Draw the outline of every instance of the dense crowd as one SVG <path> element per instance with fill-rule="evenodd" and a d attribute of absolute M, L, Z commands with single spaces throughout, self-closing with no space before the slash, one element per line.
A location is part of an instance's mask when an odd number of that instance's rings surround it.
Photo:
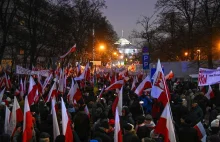
<path fill-rule="evenodd" d="M 70 120 L 72 124 L 72 131 L 74 139 L 73 142 L 114 142 L 115 115 L 112 108 L 113 104 L 118 92 L 117 90 L 105 91 L 100 95 L 99 95 L 102 90 L 103 86 L 110 86 L 110 81 L 101 76 L 97 80 L 97 85 L 98 91 L 94 91 L 94 84 L 86 81 L 82 88 L 82 83 L 76 80 L 82 93 L 82 98 L 76 102 L 70 104 L 68 100 L 68 93 L 71 86 L 71 77 L 67 78 L 66 92 L 56 95 L 56 107 L 57 121 L 59 125 L 60 132 L 62 132 L 61 101 L 61 97 L 64 100 Z M 198 87 L 196 83 L 188 81 L 173 80 L 167 80 L 169 91 L 171 96 L 170 100 L 170 106 L 172 111 L 171 115 L 173 119 L 174 128 L 177 141 L 182 142 L 197 142 L 201 141 L 201 134 L 199 134 L 195 127 L 200 121 L 206 130 L 206 141 L 211 142 L 220 142 L 219 130 L 220 110 L 220 94 L 218 86 L 212 86 L 215 97 L 210 99 L 208 99 L 202 89 Z M 122 114 L 120 117 L 120 125 L 122 132 L 124 142 L 164 142 L 164 136 L 155 132 L 154 129 L 163 111 L 164 107 L 162 103 L 156 99 L 151 97 L 150 91 L 145 91 L 139 96 L 131 90 L 133 77 L 128 77 L 130 78 L 123 86 L 123 103 Z M 51 79 L 38 101 L 29 106 L 32 115 L 34 126 L 32 129 L 32 137 L 31 142 L 61 142 L 65 141 L 65 137 L 62 133 L 54 139 L 53 126 L 53 119 L 51 111 L 51 101 L 45 102 L 46 98 L 55 79 Z M 26 77 L 11 74 L 11 88 L 5 91 L 0 102 L 0 142 L 10 142 L 8 141 L 18 142 L 22 142 L 23 126 L 23 122 L 16 123 L 16 129 L 11 136 L 5 130 L 5 120 L 6 106 L 12 111 L 14 99 L 16 97 L 23 112 L 24 108 L 24 99 L 27 94 L 27 92 L 22 96 L 16 93 L 19 87 L 19 79 Z M 140 77 L 135 85 L 138 86 L 142 80 Z M 34 78 L 36 83 L 40 80 L 35 76 Z M 5 76 L 3 70 L 1 73 L 1 77 Z M 89 109 L 89 113 L 85 111 L 85 107 Z M 2 85 L 1 91 L 4 87 Z M 28 82 L 26 87 L 28 88 Z"/>

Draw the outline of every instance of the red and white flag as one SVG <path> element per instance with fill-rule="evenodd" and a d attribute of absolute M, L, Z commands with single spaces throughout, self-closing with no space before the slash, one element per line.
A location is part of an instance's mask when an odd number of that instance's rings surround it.
<path fill-rule="evenodd" d="M 72 127 L 71 129 L 72 125 L 71 122 L 68 116 L 65 104 L 64 103 L 63 98 L 61 98 L 61 105 L 62 113 L 61 111 L 62 115 L 62 130 L 63 134 L 65 137 L 65 142 L 73 142 L 74 138 L 73 140 L 73 136 Z"/>
<path fill-rule="evenodd" d="M 214 98 L 214 94 L 211 86 L 209 84 L 209 87 L 208 92 L 204 95 L 209 99 L 210 99 Z"/>
<path fill-rule="evenodd" d="M 25 97 L 24 110 L 24 116 L 23 121 L 24 119 L 23 124 L 23 137 L 22 141 L 25 142 L 29 142 L 32 138 L 33 123 L 32 114 L 31 114 L 29 105 L 27 96 Z"/>
<path fill-rule="evenodd" d="M 66 53 L 63 55 L 59 57 L 61 58 L 65 58 L 68 54 L 76 51 L 76 43 L 74 46 L 70 48 L 70 50 Z"/>
<path fill-rule="evenodd" d="M 118 108 L 116 108 L 115 117 L 115 122 L 114 137 L 114 142 L 122 142 L 123 141 L 122 138 L 122 131 L 120 127 L 120 120 L 119 115 Z"/>
<path fill-rule="evenodd" d="M 159 120 L 158 121 L 156 126 L 154 132 L 158 134 L 162 134 L 164 137 L 164 142 L 176 142 L 176 139 L 174 129 L 173 123 L 171 115 L 171 111 L 170 108 L 169 103 L 167 103 Z"/>
<path fill-rule="evenodd" d="M 10 75 L 9 77 L 8 75 L 7 80 L 8 89 L 12 88 L 11 80 L 10 79 Z"/>
<path fill-rule="evenodd" d="M 24 83 L 24 87 L 23 85 L 24 90 L 24 94 L 28 93 L 27 92 L 26 83 L 27 83 L 26 79 L 27 80 L 25 76 Z"/>
<path fill-rule="evenodd" d="M 37 88 L 37 86 L 32 76 L 30 76 L 29 82 L 28 95 L 28 99 L 29 105 L 32 105 L 34 102 L 34 98 L 36 94 Z"/>
<path fill-rule="evenodd" d="M 81 66 L 79 62 L 76 69 L 78 70 L 76 70 L 77 72 L 77 76 L 78 78 L 81 74 Z"/>
<path fill-rule="evenodd" d="M 142 94 L 145 89 L 152 88 L 151 80 L 150 79 L 148 75 L 139 85 L 136 89 L 135 92 L 138 96 L 141 96 Z"/>
<path fill-rule="evenodd" d="M 132 91 L 135 91 L 136 87 L 136 84 L 138 81 L 136 77 L 133 77 L 133 80 L 131 88 Z"/>
<path fill-rule="evenodd" d="M 42 89 L 42 93 L 44 93 L 44 90 L 50 81 L 52 77 L 52 72 L 46 79 L 44 82 Z"/>
<path fill-rule="evenodd" d="M 121 88 L 123 86 L 124 82 L 124 80 L 120 80 L 118 81 L 117 81 L 109 86 L 110 87 L 108 87 L 104 90 L 107 91 Z"/>
<path fill-rule="evenodd" d="M 22 79 L 20 79 L 20 86 L 19 90 L 20 92 L 20 96 L 23 97 L 24 95 L 24 85 Z"/>
<path fill-rule="evenodd" d="M 0 102 L 1 102 L 5 91 L 5 87 L 0 93 Z"/>
<path fill-rule="evenodd" d="M 74 80 L 77 80 L 75 81 L 80 80 L 86 79 L 84 80 L 90 80 L 91 76 L 90 78 L 90 70 L 89 63 L 87 63 L 85 67 L 85 68 L 80 76 L 74 78 Z"/>
<path fill-rule="evenodd" d="M 36 104 L 39 100 L 40 98 L 39 94 L 38 89 L 37 89 L 34 99 L 34 103 Z"/>
<path fill-rule="evenodd" d="M 112 105 L 112 111 L 114 115 L 117 107 L 118 108 L 118 112 L 121 117 L 122 115 L 122 108 L 123 94 L 123 88 L 122 86 L 119 92 Z"/>
<path fill-rule="evenodd" d="M 8 134 L 11 136 L 13 136 L 16 129 L 17 122 L 18 123 L 23 121 L 23 113 L 20 107 L 16 97 L 14 95 L 14 101 L 12 110 L 8 129 Z"/>
<path fill-rule="evenodd" d="M 202 123 L 200 122 L 194 126 L 194 130 L 195 128 L 197 130 L 197 134 L 199 138 L 202 142 L 206 142 L 206 136 L 207 138 L 206 132 Z"/>
<path fill-rule="evenodd" d="M 46 97 L 46 102 L 49 102 L 51 98 L 58 96 L 57 95 L 57 86 L 55 81 L 54 83 L 50 90 L 47 98 Z"/>
<path fill-rule="evenodd" d="M 165 77 L 166 80 L 169 80 L 173 78 L 174 76 L 174 72 L 173 74 L 172 69 Z"/>
<path fill-rule="evenodd" d="M 37 84 L 38 91 L 41 95 L 43 91 L 43 86 L 41 82 L 41 77 L 38 72 L 37 79 L 38 79 Z"/>
<path fill-rule="evenodd" d="M 54 96 L 52 99 L 52 105 L 51 103 L 52 107 L 51 109 L 52 109 L 53 126 L 53 133 L 54 141 L 58 135 L 60 135 L 59 125 L 58 125 L 56 112 L 55 108 L 56 100 Z"/>
<path fill-rule="evenodd" d="M 65 82 L 64 74 L 65 74 L 64 70 L 60 69 L 59 83 L 58 89 L 59 93 L 64 93 L 64 80 Z"/>
<path fill-rule="evenodd" d="M 77 102 L 82 98 L 82 94 L 79 88 L 77 83 L 76 82 L 73 86 L 72 88 L 71 86 L 71 88 L 68 95 L 69 95 L 69 98 L 71 105 L 75 99 Z"/>
<path fill-rule="evenodd" d="M 86 105 L 84 109 L 85 112 L 88 116 L 90 119 L 90 115 L 87 105 Z"/>
<path fill-rule="evenodd" d="M 160 62 L 160 60 L 158 60 L 156 72 L 155 72 L 153 80 L 154 80 L 153 85 L 151 91 L 151 95 L 153 98 L 157 98 L 158 100 L 158 101 L 162 102 L 165 107 L 166 105 L 169 100 L 170 96 L 168 88 L 166 84 L 164 76 Z"/>
<path fill-rule="evenodd" d="M 5 117 L 4 130 L 5 134 L 10 134 L 8 133 L 9 123 L 10 115 L 11 113 L 7 106 L 5 108 Z"/>

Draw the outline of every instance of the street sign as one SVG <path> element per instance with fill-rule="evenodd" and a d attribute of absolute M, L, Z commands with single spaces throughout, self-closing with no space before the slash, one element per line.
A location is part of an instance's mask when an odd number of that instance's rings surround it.
<path fill-rule="evenodd" d="M 149 61 L 150 63 L 149 54 L 148 47 L 143 47 L 142 50 L 142 55 L 143 53 L 142 57 L 143 69 L 145 70 L 149 69 L 149 63 L 150 65 Z"/>

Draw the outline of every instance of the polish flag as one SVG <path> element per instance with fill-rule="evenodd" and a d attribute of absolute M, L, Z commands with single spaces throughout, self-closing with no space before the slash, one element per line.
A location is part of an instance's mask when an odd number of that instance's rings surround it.
<path fill-rule="evenodd" d="M 1 102 L 5 91 L 5 87 L 0 93 L 0 102 Z"/>
<path fill-rule="evenodd" d="M 116 108 L 116 109 L 115 113 L 116 111 L 115 116 L 115 122 L 114 137 L 114 142 L 122 142 L 123 141 L 122 138 L 122 131 L 120 127 L 120 122 L 118 108 Z"/>
<path fill-rule="evenodd" d="M 204 93 L 205 94 L 206 94 L 206 90 L 205 86 L 200 86 L 200 91 Z"/>
<path fill-rule="evenodd" d="M 8 75 L 7 80 L 8 89 L 12 88 L 11 80 L 10 79 L 10 75 L 9 77 Z"/>
<path fill-rule="evenodd" d="M 138 96 L 141 96 L 142 94 L 145 89 L 152 88 L 151 80 L 150 79 L 148 75 L 139 85 L 136 89 L 135 92 Z"/>
<path fill-rule="evenodd" d="M 125 70 L 121 71 L 119 74 L 118 80 L 121 80 L 128 76 L 128 72 L 126 68 Z"/>
<path fill-rule="evenodd" d="M 77 69 L 77 76 L 78 78 L 81 74 L 81 66 L 79 62 L 76 69 Z"/>
<path fill-rule="evenodd" d="M 55 81 L 49 92 L 48 96 L 46 100 L 46 103 L 50 101 L 50 98 L 56 97 L 57 95 L 57 86 Z"/>
<path fill-rule="evenodd" d="M 206 142 L 206 136 L 207 138 L 206 132 L 202 123 L 200 122 L 194 126 L 194 130 L 195 128 L 197 130 L 197 134 L 199 138 L 202 142 Z"/>
<path fill-rule="evenodd" d="M 69 92 L 69 97 L 70 95 L 69 100 L 70 98 L 70 103 L 72 103 L 74 99 L 75 100 L 78 102 L 82 97 L 82 94 L 79 88 L 77 83 L 76 82 L 73 86 L 73 88 L 72 86 Z"/>
<path fill-rule="evenodd" d="M 52 77 L 52 72 L 46 79 L 44 82 L 42 89 L 42 93 L 44 93 L 44 90 L 50 81 Z"/>
<path fill-rule="evenodd" d="M 117 107 L 118 108 L 118 112 L 121 117 L 122 115 L 122 102 L 123 92 L 123 88 L 122 86 L 119 92 L 112 105 L 112 111 L 114 115 Z"/>
<path fill-rule="evenodd" d="M 75 77 L 74 80 L 77 80 L 75 81 L 80 80 L 86 79 L 84 80 L 90 80 L 90 70 L 89 63 L 87 63 L 85 68 L 81 75 L 79 77 Z"/>
<path fill-rule="evenodd" d="M 41 78 L 38 72 L 38 77 L 37 78 L 38 80 L 37 85 L 38 91 L 41 95 L 43 91 L 42 92 L 43 88 L 43 85 L 41 83 Z"/>
<path fill-rule="evenodd" d="M 209 99 L 214 98 L 214 94 L 211 86 L 209 84 L 209 87 L 208 92 L 204 95 Z"/>
<path fill-rule="evenodd" d="M 60 93 L 64 93 L 64 70 L 61 69 L 60 72 L 59 81 L 59 85 L 58 90 Z"/>
<path fill-rule="evenodd" d="M 66 53 L 63 55 L 59 57 L 62 58 L 63 58 L 67 56 L 68 54 L 76 51 L 76 43 L 74 46 L 70 48 L 70 50 Z"/>
<path fill-rule="evenodd" d="M 117 78 L 115 72 L 111 78 L 110 84 L 112 85 L 113 84 L 117 81 Z"/>
<path fill-rule="evenodd" d="M 165 77 L 166 80 L 169 80 L 173 78 L 174 76 L 174 72 L 173 74 L 172 69 Z"/>
<path fill-rule="evenodd" d="M 36 94 L 37 88 L 37 86 L 32 76 L 30 76 L 29 82 L 28 95 L 28 99 L 29 105 L 32 105 L 34 102 L 34 98 Z"/>
<path fill-rule="evenodd" d="M 134 91 L 135 91 L 136 87 L 136 83 L 138 82 L 136 78 L 137 77 L 133 77 L 133 80 L 131 90 Z"/>
<path fill-rule="evenodd" d="M 24 87 L 22 79 L 20 79 L 20 86 L 19 90 L 20 92 L 20 96 L 23 97 L 24 95 Z"/>
<path fill-rule="evenodd" d="M 90 119 L 90 115 L 87 105 L 86 105 L 84 109 L 85 112 L 88 116 Z"/>
<path fill-rule="evenodd" d="M 118 81 L 117 81 L 109 86 L 110 87 L 108 87 L 104 90 L 107 91 L 117 89 L 122 87 L 124 83 L 124 80 L 120 80 Z"/>
<path fill-rule="evenodd" d="M 29 142 L 32 138 L 33 122 L 32 118 L 32 114 L 31 114 L 29 105 L 27 96 L 25 97 L 24 110 L 24 114 L 23 129 L 23 142 Z"/>
<path fill-rule="evenodd" d="M 165 107 L 170 98 L 170 96 L 167 85 L 166 84 L 164 76 L 160 62 L 160 60 L 158 60 L 156 72 L 155 72 L 153 80 L 154 80 L 151 92 L 151 96 L 158 99 L 158 101 L 162 102 Z"/>
<path fill-rule="evenodd" d="M 36 104 L 39 100 L 40 98 L 39 94 L 38 89 L 37 89 L 34 99 L 34 103 Z"/>
<path fill-rule="evenodd" d="M 63 98 L 61 98 L 61 105 L 62 113 L 61 111 L 62 115 L 62 130 L 63 134 L 65 137 L 65 142 L 73 142 L 74 138 L 73 140 L 73 135 L 71 125 L 72 125 L 67 113 L 66 107 L 64 103 Z"/>
<path fill-rule="evenodd" d="M 23 121 L 23 113 L 20 107 L 16 97 L 14 95 L 14 101 L 12 110 L 8 129 L 8 134 L 11 136 L 13 136 L 16 129 L 16 124 Z"/>
<path fill-rule="evenodd" d="M 155 128 L 154 132 L 158 134 L 162 134 L 164 137 L 164 142 L 176 142 L 176 139 L 174 129 L 173 122 L 172 120 L 170 107 L 169 103 L 167 103 L 165 108 L 164 109 L 162 114 L 161 115 L 160 119 L 159 119 Z"/>
<path fill-rule="evenodd" d="M 58 135 L 60 135 L 59 125 L 58 125 L 56 112 L 55 108 L 56 100 L 54 96 L 52 99 L 52 108 L 51 106 L 52 111 L 53 125 L 53 133 L 54 141 Z"/>
<path fill-rule="evenodd" d="M 8 133 L 9 123 L 10 115 L 11 113 L 7 106 L 4 108 L 6 108 L 5 113 L 5 117 L 4 130 L 5 134 L 10 134 Z"/>

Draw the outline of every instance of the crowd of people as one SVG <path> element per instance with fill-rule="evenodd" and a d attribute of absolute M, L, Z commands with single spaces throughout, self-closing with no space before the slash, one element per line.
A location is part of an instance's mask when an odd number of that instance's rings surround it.
<path fill-rule="evenodd" d="M 78 81 L 74 82 L 78 84 L 83 97 L 75 103 L 69 103 L 68 93 L 71 86 L 72 78 L 68 76 L 65 91 L 56 95 L 56 108 L 57 120 L 60 131 L 62 128 L 61 105 L 61 97 L 64 100 L 68 115 L 71 121 L 72 132 L 74 138 L 73 142 L 114 142 L 115 117 L 115 113 L 112 107 L 117 96 L 118 90 L 104 91 L 100 96 L 103 86 L 110 86 L 110 81 L 103 76 L 99 76 L 97 79 L 97 85 L 98 91 L 94 91 L 94 85 L 90 82 L 85 82 L 84 86 Z M 167 83 L 171 97 L 169 101 L 172 112 L 171 114 L 175 131 L 176 141 L 181 142 L 197 142 L 201 141 L 201 135 L 195 127 L 200 122 L 201 122 L 206 132 L 206 136 L 205 141 L 212 142 L 220 142 L 219 130 L 220 110 L 220 94 L 218 86 L 212 86 L 215 98 L 208 99 L 202 89 L 198 87 L 196 83 L 188 81 L 186 82 L 178 80 L 167 80 Z M 124 142 L 164 142 L 164 136 L 155 132 L 154 130 L 163 111 L 164 108 L 163 103 L 152 97 L 150 91 L 144 91 L 139 97 L 131 88 L 134 77 L 128 75 L 129 79 L 123 84 L 123 106 L 120 118 L 120 125 Z M 56 79 L 51 79 L 38 101 L 30 105 L 30 109 L 32 116 L 33 125 L 31 142 L 61 142 L 65 141 L 65 135 L 61 134 L 54 138 L 53 125 L 53 119 L 51 111 L 51 101 L 45 101 L 52 86 L 55 80 Z M 12 111 L 15 96 L 22 111 L 24 110 L 24 99 L 28 94 L 27 90 L 23 96 L 18 93 L 19 87 L 19 80 L 25 78 L 25 75 L 7 74 L 11 76 L 11 88 L 8 88 L 0 99 L 0 142 L 10 142 L 8 141 L 18 142 L 22 142 L 23 126 L 23 121 L 16 124 L 16 128 L 12 135 L 7 133 L 4 126 L 5 122 L 6 107 Z M 138 77 L 138 81 L 136 84 L 137 87 L 143 79 Z M 6 74 L 2 69 L 1 74 L 1 79 Z M 36 76 L 33 76 L 36 83 L 40 80 Z M 1 86 L 1 92 L 6 86 Z M 89 113 L 84 110 L 88 108 Z M 41 79 L 42 83 L 45 79 Z M 26 87 L 28 88 L 28 82 Z"/>

